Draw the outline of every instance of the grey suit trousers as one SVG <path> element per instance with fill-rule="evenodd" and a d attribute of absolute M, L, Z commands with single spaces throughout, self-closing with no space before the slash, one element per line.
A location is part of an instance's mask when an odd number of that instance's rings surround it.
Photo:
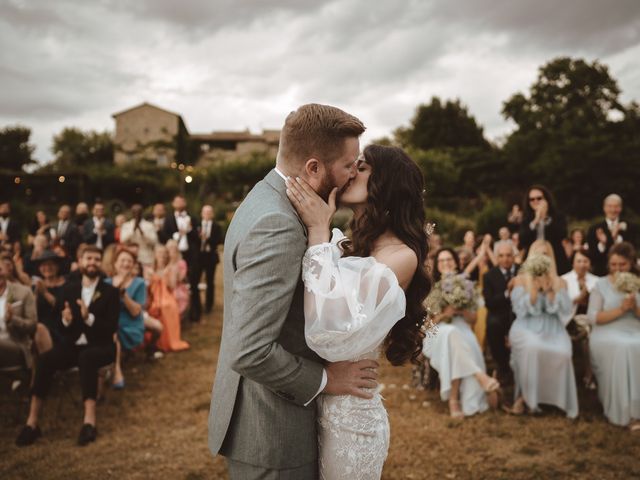
<path fill-rule="evenodd" d="M 318 480 L 318 465 L 316 461 L 299 467 L 288 469 L 269 469 L 240 462 L 227 458 L 229 477 L 232 480 Z"/>

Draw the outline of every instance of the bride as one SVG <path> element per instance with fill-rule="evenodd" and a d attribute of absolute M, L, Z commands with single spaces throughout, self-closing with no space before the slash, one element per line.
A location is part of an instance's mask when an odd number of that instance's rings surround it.
<path fill-rule="evenodd" d="M 400 148 L 373 145 L 366 147 L 357 167 L 357 174 L 339 200 L 340 204 L 353 210 L 354 216 L 351 223 L 352 239 L 348 239 L 336 228 L 329 239 L 331 221 L 336 209 L 336 188 L 332 192 L 326 204 L 303 179 L 287 178 L 287 194 L 308 229 L 308 248 L 303 259 L 302 276 L 305 286 L 305 335 L 308 346 L 328 362 L 376 359 L 383 352 L 391 364 L 400 365 L 409 360 L 415 361 L 420 353 L 424 335 L 420 329 L 426 313 L 422 304 L 432 285 L 424 267 L 428 252 L 423 201 L 423 177 L 416 165 Z M 319 443 L 319 467 L 321 479 L 379 479 L 389 446 L 389 424 L 379 391 L 373 390 L 371 400 L 347 395 L 321 395 L 318 401 Z"/>

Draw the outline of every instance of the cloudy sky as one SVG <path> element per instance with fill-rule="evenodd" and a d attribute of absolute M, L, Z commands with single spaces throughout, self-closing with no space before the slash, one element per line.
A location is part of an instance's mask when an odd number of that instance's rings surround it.
<path fill-rule="evenodd" d="M 405 0 L 135 0 L 0 0 L 0 126 L 19 123 L 32 128 L 37 160 L 49 161 L 52 135 L 66 126 L 103 130 L 115 128 L 111 114 L 144 101 L 181 113 L 191 133 L 215 130 L 279 128 L 288 112 L 298 105 L 312 101 L 337 105 L 360 117 L 369 126 L 365 141 L 378 137 L 409 121 L 417 105 L 435 96 L 461 99 L 484 127 L 488 138 L 498 139 L 512 128 L 500 115 L 501 103 L 516 91 L 525 91 L 536 78 L 538 67 L 555 56 L 569 55 L 607 63 L 623 91 L 623 101 L 640 98 L 640 1 L 636 0 Z"/>

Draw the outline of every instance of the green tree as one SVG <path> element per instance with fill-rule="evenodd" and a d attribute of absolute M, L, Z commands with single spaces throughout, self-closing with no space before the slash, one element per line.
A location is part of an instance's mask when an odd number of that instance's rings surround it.
<path fill-rule="evenodd" d="M 113 141 L 110 132 L 85 131 L 72 127 L 66 127 L 59 134 L 54 136 L 52 150 L 55 156 L 55 161 L 56 165 L 62 168 L 76 168 L 91 164 L 108 165 L 112 164 L 114 148 Z"/>
<path fill-rule="evenodd" d="M 402 146 L 425 150 L 445 148 L 454 148 L 471 147 L 488 148 L 489 144 L 484 137 L 482 127 L 478 126 L 474 117 L 469 114 L 466 106 L 462 105 L 459 100 L 442 102 L 438 97 L 433 97 L 430 104 L 422 104 L 418 106 L 409 127 L 399 128 L 394 133 L 396 140 Z"/>
<path fill-rule="evenodd" d="M 531 86 L 529 96 L 519 92 L 505 102 L 502 112 L 505 117 L 514 121 L 517 127 L 505 144 L 504 153 L 506 160 L 505 177 L 512 186 L 521 189 L 532 183 L 543 183 L 553 190 L 560 201 L 560 206 L 573 215 L 584 218 L 597 211 L 606 193 L 616 192 L 627 198 L 635 198 L 640 169 L 638 142 L 638 109 L 636 104 L 625 107 L 619 101 L 619 87 L 606 66 L 596 61 L 589 63 L 584 60 L 562 57 L 551 61 L 540 68 L 537 81 Z"/>
<path fill-rule="evenodd" d="M 29 128 L 17 125 L 15 126 L 8 126 L 0 131 L 0 168 L 12 171 L 19 171 L 23 170 L 25 166 L 35 163 L 35 161 L 32 157 L 35 147 L 29 143 L 31 132 Z"/>

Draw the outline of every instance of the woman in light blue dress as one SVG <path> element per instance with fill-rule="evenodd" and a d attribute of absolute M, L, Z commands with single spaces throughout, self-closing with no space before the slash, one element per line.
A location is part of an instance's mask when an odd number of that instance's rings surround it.
<path fill-rule="evenodd" d="M 534 277 L 528 273 L 521 272 L 516 279 L 514 288 L 511 294 L 512 305 L 516 318 L 509 332 L 509 339 L 511 346 L 511 366 L 514 372 L 515 382 L 515 402 L 511 413 L 523 414 L 527 406 L 531 412 L 539 411 L 539 404 L 553 405 L 565 411 L 568 418 L 575 418 L 579 412 L 574 369 L 572 361 L 572 344 L 566 329 L 572 310 L 572 303 L 568 294 L 566 282 L 557 275 L 553 258 L 553 250 L 548 242 L 541 240 L 533 243 L 528 253 L 547 255 L 552 259 L 550 272 L 544 276 Z"/>
<path fill-rule="evenodd" d="M 598 383 L 598 395 L 604 409 L 604 414 L 611 423 L 621 426 L 629 425 L 632 431 L 640 431 L 640 293 L 626 294 L 617 290 L 615 286 L 615 273 L 633 271 L 638 274 L 635 250 L 631 244 L 624 242 L 612 247 L 609 253 L 609 275 L 600 279 L 591 294 L 589 302 L 588 316 L 594 327 L 590 337 L 590 346 L 592 366 Z"/>
<path fill-rule="evenodd" d="M 117 389 L 124 388 L 124 378 L 121 366 L 121 349 L 130 351 L 143 343 L 144 337 L 144 329 L 143 308 L 146 302 L 146 284 L 141 277 L 134 276 L 133 271 L 136 260 L 135 254 L 127 249 L 117 250 L 114 260 L 114 267 L 115 273 L 113 277 L 105 280 L 120 290 L 120 311 L 117 334 L 115 371 L 113 381 L 113 387 Z"/>
<path fill-rule="evenodd" d="M 440 381 L 440 393 L 442 401 L 448 401 L 451 417 L 458 419 L 487 411 L 489 407 L 496 408 L 499 400 L 498 396 L 499 382 L 487 374 L 482 350 L 472 329 L 477 317 L 476 312 L 467 310 L 459 311 L 449 306 L 432 320 L 437 324 L 436 330 L 425 337 L 423 345 L 423 353 L 431 365 L 438 373 Z M 444 275 L 457 274 L 459 265 L 459 260 L 454 250 L 442 247 L 435 255 L 434 280 L 438 281 Z M 448 318 L 451 323 L 445 323 Z"/>

